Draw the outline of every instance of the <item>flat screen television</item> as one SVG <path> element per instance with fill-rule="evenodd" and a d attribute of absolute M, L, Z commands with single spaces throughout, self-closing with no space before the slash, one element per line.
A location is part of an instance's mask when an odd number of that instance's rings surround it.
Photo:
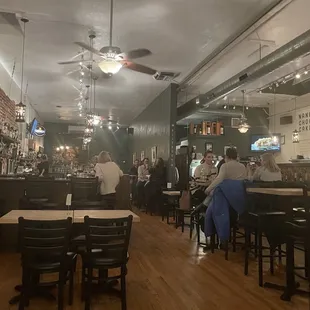
<path fill-rule="evenodd" d="M 272 134 L 270 135 L 252 135 L 251 138 L 251 151 L 254 152 L 280 152 L 281 150 L 281 135 L 279 134 Z"/>
<path fill-rule="evenodd" d="M 29 131 L 31 135 L 34 135 L 35 133 L 35 131 L 38 125 L 38 121 L 35 117 L 32 122 L 30 124 Z"/>

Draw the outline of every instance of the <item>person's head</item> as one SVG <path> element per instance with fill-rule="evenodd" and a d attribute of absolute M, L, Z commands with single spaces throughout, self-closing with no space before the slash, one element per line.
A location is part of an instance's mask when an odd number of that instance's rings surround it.
<path fill-rule="evenodd" d="M 280 170 L 280 169 L 276 163 L 273 154 L 269 153 L 266 153 L 261 156 L 261 160 L 262 166 L 268 170 L 270 172 L 279 172 Z"/>
<path fill-rule="evenodd" d="M 139 165 L 139 161 L 140 160 L 136 159 L 133 164 L 134 164 L 135 167 L 138 167 Z"/>
<path fill-rule="evenodd" d="M 47 161 L 48 159 L 47 155 L 45 154 L 44 153 L 41 157 L 42 162 L 43 161 Z"/>
<path fill-rule="evenodd" d="M 160 157 L 156 159 L 155 163 L 155 167 L 159 168 L 163 168 L 164 166 L 164 162 L 163 158 Z"/>
<path fill-rule="evenodd" d="M 234 148 L 228 148 L 226 151 L 225 161 L 237 160 L 238 156 L 237 150 Z"/>
<path fill-rule="evenodd" d="M 104 163 L 112 161 L 110 155 L 107 151 L 102 151 L 98 156 L 98 163 Z"/>
<path fill-rule="evenodd" d="M 149 163 L 149 159 L 148 158 L 144 158 L 143 161 L 143 165 L 147 166 Z"/>
<path fill-rule="evenodd" d="M 213 152 L 211 151 L 207 151 L 204 153 L 203 162 L 209 165 L 212 165 L 213 156 Z"/>

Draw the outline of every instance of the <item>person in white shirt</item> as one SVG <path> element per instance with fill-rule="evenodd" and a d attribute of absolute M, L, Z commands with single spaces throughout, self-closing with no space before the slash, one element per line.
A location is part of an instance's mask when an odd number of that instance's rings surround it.
<path fill-rule="evenodd" d="M 213 191 L 215 187 L 219 185 L 222 181 L 226 179 L 237 180 L 243 180 L 247 178 L 247 171 L 245 166 L 237 161 L 238 156 L 237 151 L 235 148 L 230 148 L 226 150 L 225 164 L 222 165 L 218 175 L 214 180 L 207 188 L 205 192 L 205 193 L 209 195 Z"/>
<path fill-rule="evenodd" d="M 218 171 L 216 167 L 214 166 L 213 161 L 213 152 L 209 151 L 205 151 L 204 157 L 201 164 L 200 165 L 196 167 L 194 174 L 195 179 L 198 179 L 205 182 L 210 184 L 215 178 L 217 175 Z"/>
<path fill-rule="evenodd" d="M 139 209 L 143 206 L 145 202 L 144 187 L 146 183 L 149 179 L 149 159 L 144 157 L 143 164 L 138 167 L 138 181 L 136 186 L 137 192 L 137 206 Z"/>
<path fill-rule="evenodd" d="M 256 169 L 253 176 L 252 175 L 252 170 L 249 164 L 247 167 L 248 171 L 248 179 L 256 181 L 268 182 L 277 181 L 282 181 L 282 176 L 280 168 L 278 166 L 275 161 L 273 154 L 269 153 L 266 153 L 261 156 L 261 163 L 262 165 Z"/>
<path fill-rule="evenodd" d="M 102 196 L 103 200 L 106 200 L 109 208 L 115 208 L 116 197 L 115 196 L 116 192 L 116 188 L 120 181 L 120 179 L 123 175 L 122 171 L 117 164 L 112 161 L 109 153 L 103 150 L 98 157 L 98 162 L 95 166 L 94 171 L 95 169 L 95 175 L 98 179 L 100 183 L 100 193 Z"/>

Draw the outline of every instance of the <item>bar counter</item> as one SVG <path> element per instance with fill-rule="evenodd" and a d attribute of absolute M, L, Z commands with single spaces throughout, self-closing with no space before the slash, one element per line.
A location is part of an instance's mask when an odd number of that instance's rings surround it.
<path fill-rule="evenodd" d="M 302 181 L 307 183 L 310 182 L 310 160 L 299 160 L 294 162 L 286 163 L 279 163 L 278 165 L 280 168 L 282 173 L 282 177 L 284 181 Z"/>
<path fill-rule="evenodd" d="M 24 196 L 25 188 L 25 177 L 11 176 L 0 176 L 0 216 L 7 213 L 12 210 L 15 210 L 19 208 L 19 203 L 20 199 Z M 67 195 L 71 192 L 71 179 L 55 179 L 50 181 L 50 201 L 56 203 L 63 204 L 65 209 L 65 203 Z M 124 175 L 121 179 L 120 183 L 116 190 L 116 198 L 117 202 L 116 209 L 130 209 L 130 192 L 129 175 Z"/>

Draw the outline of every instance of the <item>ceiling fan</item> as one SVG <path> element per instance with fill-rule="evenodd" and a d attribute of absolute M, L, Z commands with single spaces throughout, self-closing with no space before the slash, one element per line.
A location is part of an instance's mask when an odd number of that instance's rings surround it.
<path fill-rule="evenodd" d="M 89 45 L 82 42 L 75 42 L 75 44 L 90 52 L 99 56 L 98 66 L 104 73 L 110 77 L 119 72 L 122 67 L 145 74 L 152 75 L 157 79 L 165 80 L 163 78 L 158 78 L 162 74 L 154 69 L 143 65 L 132 62 L 133 59 L 141 58 L 153 54 L 148 49 L 142 48 L 133 50 L 126 52 L 121 52 L 121 49 L 119 47 L 113 46 L 112 41 L 113 17 L 113 1 L 115 0 L 110 0 L 110 27 L 109 46 L 105 46 L 98 50 Z M 179 73 L 165 72 L 164 75 L 174 78 L 179 75 Z M 80 63 L 79 60 L 74 61 L 59 62 L 59 64 L 69 64 Z M 83 60 L 82 62 L 88 62 L 93 60 L 91 59 L 87 60 Z M 96 35 L 90 33 L 90 37 Z"/>

